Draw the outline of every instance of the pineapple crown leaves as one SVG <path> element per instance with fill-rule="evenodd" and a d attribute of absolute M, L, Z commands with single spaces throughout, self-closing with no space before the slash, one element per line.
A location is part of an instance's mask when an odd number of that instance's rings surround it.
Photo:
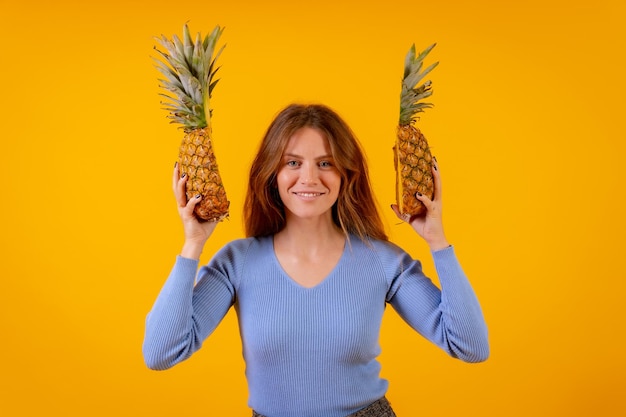
<path fill-rule="evenodd" d="M 421 101 L 432 94 L 431 85 L 431 81 L 426 81 L 419 85 L 423 78 L 433 70 L 438 65 L 438 61 L 430 65 L 422 71 L 423 61 L 428 54 L 437 44 L 433 44 L 417 55 L 414 43 L 406 55 L 404 67 L 404 75 L 402 83 L 399 125 L 407 125 L 416 122 L 416 114 L 424 111 L 424 109 L 433 107 L 433 103 L 426 103 Z"/>
<path fill-rule="evenodd" d="M 175 34 L 171 40 L 163 35 L 154 39 L 163 49 L 154 48 L 162 59 L 155 59 L 157 69 L 165 78 L 159 79 L 160 87 L 168 92 L 159 94 L 167 100 L 161 103 L 168 112 L 172 123 L 178 123 L 185 129 L 203 128 L 210 125 L 211 110 L 209 105 L 213 90 L 218 81 L 214 76 L 220 68 L 215 65 L 225 46 L 223 46 L 215 53 L 215 47 L 224 29 L 216 26 L 211 33 L 203 37 L 199 32 L 193 40 L 186 23 L 183 28 L 183 36 L 181 41 Z"/>

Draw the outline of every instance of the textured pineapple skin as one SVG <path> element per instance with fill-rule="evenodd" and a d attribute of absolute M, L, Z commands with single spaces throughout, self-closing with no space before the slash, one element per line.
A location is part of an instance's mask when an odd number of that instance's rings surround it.
<path fill-rule="evenodd" d="M 418 128 L 410 124 L 398 126 L 396 142 L 394 149 L 396 177 L 396 198 L 399 209 L 402 214 L 419 215 L 425 212 L 427 208 L 414 196 L 418 192 L 432 199 L 434 192 L 434 184 L 432 172 L 433 160 L 427 140 Z"/>
<path fill-rule="evenodd" d="M 212 147 L 211 136 L 211 131 L 209 127 L 188 130 L 182 141 L 179 152 L 179 165 L 181 170 L 180 175 L 186 174 L 188 178 L 186 185 L 186 194 L 188 200 L 200 194 L 203 198 L 196 206 L 194 212 L 199 219 L 205 221 L 221 221 L 229 215 L 229 204 Z"/>

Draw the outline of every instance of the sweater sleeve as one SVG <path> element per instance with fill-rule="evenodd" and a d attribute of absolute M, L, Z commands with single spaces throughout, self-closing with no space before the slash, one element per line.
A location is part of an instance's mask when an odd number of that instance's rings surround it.
<path fill-rule="evenodd" d="M 478 300 L 455 254 L 453 247 L 433 252 L 434 263 L 442 289 L 434 285 L 431 280 L 424 275 L 420 263 L 412 259 L 402 250 L 399 268 L 395 273 L 393 287 L 394 291 L 389 301 L 402 318 L 415 330 L 445 351 L 451 356 L 467 362 L 484 362 L 489 356 L 488 332 Z"/>
<path fill-rule="evenodd" d="M 228 265 L 229 257 L 221 263 L 219 254 L 206 266 L 201 268 L 197 275 L 197 282 L 195 284 L 198 261 L 178 256 L 169 276 L 146 319 L 143 353 L 146 364 L 150 369 L 165 370 L 185 360 L 201 347 L 204 340 L 210 335 L 225 316 L 235 299 L 235 291 L 229 276 L 233 272 Z"/>

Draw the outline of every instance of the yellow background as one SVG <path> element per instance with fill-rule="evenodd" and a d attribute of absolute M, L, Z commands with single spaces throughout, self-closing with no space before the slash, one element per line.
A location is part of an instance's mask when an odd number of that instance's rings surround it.
<path fill-rule="evenodd" d="M 623 239 L 626 231 L 624 195 L 624 51 L 626 11 L 624 1 L 399 1 L 196 1 L 0 1 L 0 69 L 2 73 L 0 179 L 2 197 L 0 289 L 0 414 L 4 416 L 250 416 L 235 314 L 230 314 L 195 357 L 167 372 L 148 371 L 140 355 L 144 321 L 181 245 L 182 235 L 169 183 L 182 133 L 167 121 L 159 103 L 158 74 L 151 59 L 154 36 L 180 34 L 187 20 L 193 33 L 224 25 L 221 78 L 213 100 L 215 147 L 232 206 L 231 219 L 218 227 L 204 256 L 242 233 L 241 210 L 248 167 L 264 129 L 279 109 L 293 101 L 324 102 L 342 114 L 359 136 L 368 154 L 373 182 L 392 239 L 423 260 L 430 275 L 434 268 L 425 244 L 394 217 L 388 206 L 394 201 L 393 144 L 398 107 L 399 84 L 405 53 L 414 41 L 419 49 L 437 41 L 428 62 L 441 61 L 432 75 L 435 105 L 419 122 L 439 160 L 443 177 L 446 230 L 479 296 L 489 325 L 492 355 L 486 364 L 470 365 L 453 360 L 412 332 L 389 308 L 382 335 L 384 376 L 391 380 L 389 396 L 399 416 L 624 416 L 625 359 Z"/>

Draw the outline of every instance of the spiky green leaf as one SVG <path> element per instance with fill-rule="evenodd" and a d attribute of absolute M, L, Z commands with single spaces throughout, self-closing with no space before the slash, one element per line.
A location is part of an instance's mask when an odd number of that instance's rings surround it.
<path fill-rule="evenodd" d="M 422 70 L 424 59 L 428 54 L 437 44 L 432 44 L 423 51 L 418 54 L 416 50 L 415 44 L 413 44 L 405 56 L 404 65 L 404 73 L 401 85 L 400 104 L 400 116 L 399 121 L 400 125 L 404 125 L 412 123 L 416 120 L 415 114 L 422 112 L 426 109 L 433 107 L 432 103 L 423 103 L 422 100 L 428 97 L 432 94 L 430 81 L 426 81 L 420 85 L 425 76 L 429 74 L 438 64 L 438 61 Z"/>
<path fill-rule="evenodd" d="M 187 24 L 185 24 L 183 28 L 183 37 L 184 53 L 184 57 L 188 65 L 190 65 L 192 60 L 193 50 L 193 42 L 190 33 L 189 28 Z"/>
<path fill-rule="evenodd" d="M 223 50 L 223 46 L 214 54 L 216 44 L 224 29 L 218 26 L 213 29 L 211 33 L 203 38 L 199 32 L 193 41 L 188 27 L 186 23 L 183 28 L 182 41 L 175 34 L 171 40 L 162 35 L 155 39 L 158 46 L 154 46 L 160 58 L 155 60 L 157 70 L 165 77 L 159 80 L 159 87 L 168 92 L 160 95 L 165 99 L 164 108 L 170 113 L 168 117 L 175 123 L 180 123 L 187 128 L 204 127 L 208 125 L 212 112 L 209 106 L 210 97 L 218 80 L 214 78 L 219 67 L 215 67 L 215 62 Z"/>

